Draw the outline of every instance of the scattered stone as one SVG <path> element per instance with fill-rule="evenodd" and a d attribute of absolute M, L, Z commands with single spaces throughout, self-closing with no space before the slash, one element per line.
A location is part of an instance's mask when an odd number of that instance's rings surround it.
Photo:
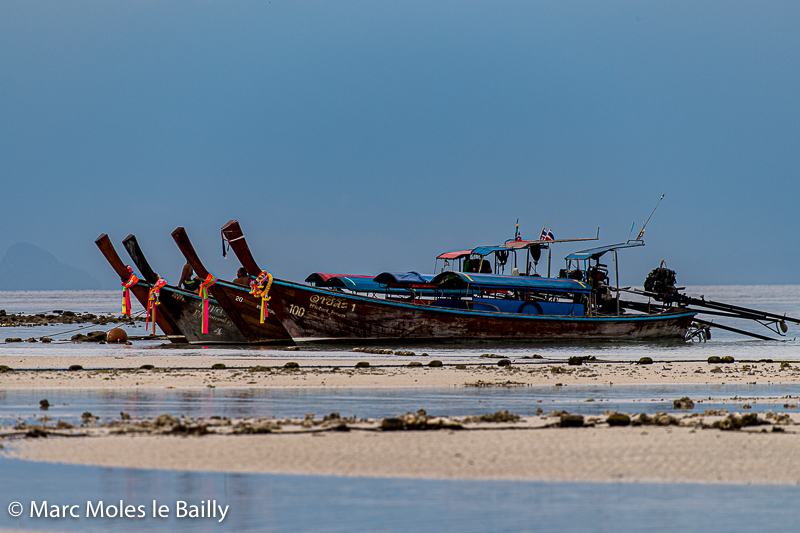
<path fill-rule="evenodd" d="M 648 357 L 643 357 L 638 360 L 638 364 L 643 365 L 653 364 L 653 362 L 652 358 Z"/>
<path fill-rule="evenodd" d="M 722 361 L 720 357 L 718 356 L 712 356 L 707 359 L 708 364 L 720 364 Z"/>
<path fill-rule="evenodd" d="M 748 410 L 752 408 L 750 404 L 744 404 L 741 406 L 741 410 L 742 409 Z"/>
<path fill-rule="evenodd" d="M 758 413 L 749 413 L 739 416 L 735 413 L 729 415 L 725 418 L 712 424 L 712 427 L 727 431 L 732 430 L 739 430 L 741 427 L 752 426 L 767 424 L 767 422 L 758 418 Z"/>
<path fill-rule="evenodd" d="M 723 371 L 719 366 L 715 367 L 708 372 L 712 373 L 723 373 Z"/>
<path fill-rule="evenodd" d="M 413 362 L 409 362 L 408 367 L 421 367 L 424 365 L 420 362 L 412 361 Z"/>
<path fill-rule="evenodd" d="M 541 416 L 543 413 L 543 409 L 541 408 L 537 408 L 535 413 L 537 416 Z"/>
<path fill-rule="evenodd" d="M 476 415 L 467 416 L 463 420 L 464 423 L 471 423 L 490 422 L 494 423 L 511 422 L 517 422 L 520 420 L 520 416 L 516 414 L 508 412 L 507 410 L 501 410 L 492 414 Z"/>
<path fill-rule="evenodd" d="M 154 370 L 154 365 L 150 364 L 140 365 L 140 369 L 145 370 Z"/>
<path fill-rule="evenodd" d="M 790 369 L 792 368 L 790 364 L 787 362 L 782 362 L 780 365 L 780 370 Z"/>
<path fill-rule="evenodd" d="M 500 359 L 504 357 L 501 355 L 489 353 L 485 353 L 478 356 L 481 358 L 487 358 Z"/>
<path fill-rule="evenodd" d="M 606 421 L 609 426 L 628 426 L 632 423 L 629 415 L 622 413 L 618 413 L 614 412 L 616 413 L 609 414 Z"/>
<path fill-rule="evenodd" d="M 381 429 L 385 431 L 389 431 L 400 430 L 404 429 L 404 422 L 402 419 L 395 417 L 390 417 L 382 419 L 381 424 Z"/>
<path fill-rule="evenodd" d="M 456 367 L 456 369 L 461 370 L 465 370 L 467 368 L 465 364 L 457 364 Z"/>
<path fill-rule="evenodd" d="M 795 404 L 791 404 L 787 403 L 783 405 L 784 408 L 789 409 L 797 409 L 799 405 Z"/>
<path fill-rule="evenodd" d="M 81 365 L 75 364 L 76 365 L 72 365 L 67 369 L 70 371 L 78 371 L 83 370 L 83 367 Z"/>
<path fill-rule="evenodd" d="M 34 343 L 37 342 L 37 339 L 32 337 L 30 338 L 28 338 L 26 342 L 30 343 Z"/>
<path fill-rule="evenodd" d="M 211 366 L 211 369 L 216 370 L 226 369 L 226 365 L 222 363 L 216 363 Z"/>
<path fill-rule="evenodd" d="M 776 424 L 792 424 L 792 420 L 790 415 L 786 413 L 773 413 L 770 411 L 766 413 L 765 417 L 767 420 L 771 420 Z"/>
<path fill-rule="evenodd" d="M 258 366 L 251 367 L 247 370 L 250 372 L 270 372 L 271 370 L 270 368 L 265 366 L 257 365 Z"/>
<path fill-rule="evenodd" d="M 497 362 L 497 366 L 502 367 L 507 367 L 511 366 L 511 361 L 508 359 L 501 359 Z"/>
<path fill-rule="evenodd" d="M 299 364 L 295 362 L 287 362 L 284 366 L 285 369 L 292 370 L 296 370 L 300 368 Z"/>
<path fill-rule="evenodd" d="M 177 419 L 171 415 L 165 413 L 158 416 L 152 423 L 157 427 L 163 427 L 168 425 L 173 426 L 177 425 L 181 422 Z"/>
<path fill-rule="evenodd" d="M 724 416 L 728 414 L 728 410 L 724 409 L 716 410 L 718 409 L 707 409 L 703 412 L 703 416 Z"/>
<path fill-rule="evenodd" d="M 679 422 L 677 418 L 664 412 L 657 412 L 652 421 L 654 425 L 662 426 L 675 425 L 679 425 Z"/>
<path fill-rule="evenodd" d="M 673 405 L 674 409 L 679 410 L 690 410 L 694 408 L 694 402 L 688 397 L 683 397 L 679 399 L 673 400 Z"/>
<path fill-rule="evenodd" d="M 439 360 L 433 360 L 428 363 L 429 368 L 430 367 L 442 367 L 443 365 L 443 363 Z"/>
<path fill-rule="evenodd" d="M 734 357 L 730 356 L 723 356 L 720 360 L 721 363 L 726 364 L 731 364 L 735 362 L 735 361 Z"/>
<path fill-rule="evenodd" d="M 43 343 L 50 343 L 54 340 L 51 338 L 47 337 L 43 337 L 39 340 Z"/>
<path fill-rule="evenodd" d="M 39 403 L 41 411 L 42 410 L 48 410 L 50 406 L 50 404 L 48 400 L 46 399 L 42 399 Z"/>
<path fill-rule="evenodd" d="M 582 415 L 578 414 L 563 414 L 560 418 L 560 427 L 584 427 L 584 419 Z"/>
<path fill-rule="evenodd" d="M 583 358 L 579 356 L 572 356 L 574 357 L 569 357 L 568 361 L 568 365 L 577 366 L 579 366 L 583 364 Z"/>
<path fill-rule="evenodd" d="M 4 365 L 0 365 L 0 373 L 7 373 L 14 372 L 14 371 L 11 367 Z"/>
<path fill-rule="evenodd" d="M 387 349 L 373 348 L 362 347 L 358 347 L 351 350 L 354 352 L 366 353 L 375 354 L 385 354 L 387 355 L 395 353 L 391 350 Z M 405 353 L 399 354 L 397 355 L 405 355 Z M 413 355 L 413 353 L 410 354 Z"/>
<path fill-rule="evenodd" d="M 5 341 L 7 343 L 11 343 L 22 342 L 22 339 L 20 338 L 6 338 Z"/>
<path fill-rule="evenodd" d="M 411 351 L 403 350 L 399 350 L 394 352 L 394 355 L 407 356 L 416 356 L 415 352 Z"/>
<path fill-rule="evenodd" d="M 284 351 L 299 351 L 301 347 L 297 346 L 289 346 L 284 348 Z"/>
<path fill-rule="evenodd" d="M 121 413 L 120 411 L 120 416 L 121 420 L 130 420 L 131 418 L 130 414 L 126 412 L 122 411 Z"/>
<path fill-rule="evenodd" d="M 87 411 L 82 413 L 81 417 L 81 421 L 85 423 L 89 423 L 98 418 L 90 412 L 88 411 Z"/>
<path fill-rule="evenodd" d="M 370 367 L 370 363 L 365 361 L 361 361 L 357 363 L 356 362 L 355 368 L 368 368 Z"/>

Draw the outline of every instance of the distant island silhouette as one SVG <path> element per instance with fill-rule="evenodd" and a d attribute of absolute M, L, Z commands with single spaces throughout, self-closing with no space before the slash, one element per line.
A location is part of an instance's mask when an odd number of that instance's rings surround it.
<path fill-rule="evenodd" d="M 72 266 L 61 263 L 53 254 L 39 247 L 29 243 L 17 243 L 10 247 L 0 262 L 0 290 L 77 290 L 100 289 L 101 283 L 85 271 Z"/>

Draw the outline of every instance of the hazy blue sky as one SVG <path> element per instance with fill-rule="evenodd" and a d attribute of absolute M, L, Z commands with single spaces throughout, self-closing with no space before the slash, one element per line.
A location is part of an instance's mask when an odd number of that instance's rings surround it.
<path fill-rule="evenodd" d="M 168 234 L 183 224 L 212 272 L 230 278 L 238 265 L 220 257 L 219 227 L 230 218 L 239 218 L 260 262 L 281 277 L 300 281 L 313 270 L 375 273 L 384 270 L 432 271 L 434 255 L 448 249 L 498 243 L 512 236 L 517 217 L 524 237 L 535 238 L 545 220 L 557 237 L 590 236 L 601 226 L 601 243 L 625 240 L 634 219 L 639 227 L 663 192 L 667 196 L 648 227 L 646 248 L 622 254 L 623 282 L 639 285 L 663 257 L 677 271 L 679 283 L 797 283 L 799 258 L 797 207 L 800 151 L 800 2 L 766 2 L 362 1 L 72 1 L 0 0 L 0 182 L 2 186 L 0 257 L 12 243 L 27 241 L 49 250 L 63 262 L 84 268 L 111 288 L 119 283 L 92 241 L 105 231 L 117 245 L 129 233 L 135 233 L 157 271 L 176 282 L 183 259 Z M 579 247 L 562 244 L 554 254 L 560 258 Z"/>

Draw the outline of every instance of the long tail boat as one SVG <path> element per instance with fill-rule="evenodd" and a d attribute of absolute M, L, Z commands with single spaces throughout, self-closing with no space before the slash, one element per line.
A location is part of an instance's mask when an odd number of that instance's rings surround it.
<path fill-rule="evenodd" d="M 207 334 L 202 333 L 203 301 L 198 294 L 166 283 L 152 268 L 146 258 L 134 235 L 130 234 L 123 240 L 123 244 L 139 272 L 150 287 L 160 285 L 158 298 L 160 303 L 156 316 L 165 310 L 174 318 L 189 344 L 247 344 L 246 340 L 216 301 L 209 299 L 208 314 L 209 325 Z"/>
<path fill-rule="evenodd" d="M 695 313 L 679 307 L 653 313 L 601 315 L 588 309 L 593 293 L 592 287 L 582 281 L 522 276 L 504 276 L 446 271 L 431 279 L 414 273 L 383 273 L 372 280 L 388 289 L 384 297 L 370 297 L 335 289 L 308 286 L 274 279 L 270 288 L 271 307 L 296 342 L 344 342 L 349 343 L 405 341 L 440 342 L 512 341 L 521 342 L 552 341 L 584 341 L 684 339 Z M 223 234 L 246 269 L 253 272 L 261 271 L 253 258 L 237 221 L 231 221 L 223 229 Z M 409 292 L 408 298 L 398 298 L 390 289 L 404 289 Z M 241 307 L 253 307 L 254 303 L 242 298 Z M 432 297 L 419 297 L 420 292 L 433 293 Z"/>
<path fill-rule="evenodd" d="M 201 279 L 205 279 L 204 284 L 210 296 L 214 298 L 249 344 L 271 344 L 282 345 L 293 344 L 292 338 L 274 313 L 270 313 L 266 299 L 259 298 L 251 293 L 251 288 L 219 280 L 208 271 L 197 254 L 184 228 L 180 227 L 172 232 L 172 237 L 188 262 Z M 243 264 L 244 268 L 249 272 L 254 272 L 250 266 Z"/>
<path fill-rule="evenodd" d="M 95 243 L 114 270 L 119 275 L 122 282 L 127 284 L 131 279 L 131 272 L 125 264 L 121 260 L 109 238 L 106 234 L 101 234 L 95 241 Z M 171 342 L 176 343 L 185 343 L 186 339 L 176 320 L 172 315 L 169 310 L 166 309 L 156 314 L 155 320 L 158 326 Z M 146 309 L 148 305 L 150 286 L 145 282 L 140 280 L 128 288 L 139 302 Z"/>

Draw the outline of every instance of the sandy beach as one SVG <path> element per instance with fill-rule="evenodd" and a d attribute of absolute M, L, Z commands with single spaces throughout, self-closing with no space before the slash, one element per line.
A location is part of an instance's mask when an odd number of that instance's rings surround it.
<path fill-rule="evenodd" d="M 644 426 L 640 427 L 554 428 L 528 430 L 360 432 L 222 437 L 120 436 L 77 439 L 38 439 L 15 442 L 5 456 L 37 461 L 180 470 L 357 476 L 572 481 L 800 484 L 800 459 L 795 452 L 800 442 L 800 434 L 783 433 Z"/>
<path fill-rule="evenodd" d="M 511 366 L 499 367 L 494 360 L 459 367 L 450 363 L 438 368 L 426 366 L 429 360 L 415 358 L 424 366 L 410 367 L 408 358 L 387 362 L 386 358 L 371 358 L 365 353 L 358 359 L 336 359 L 292 358 L 291 353 L 277 352 L 281 356 L 261 357 L 202 357 L 198 356 L 102 357 L 37 356 L 29 357 L 0 356 L 0 363 L 17 372 L 0 372 L 0 387 L 11 389 L 67 388 L 166 387 L 436 387 L 604 384 L 662 384 L 669 383 L 702 384 L 748 383 L 757 384 L 800 383 L 800 365 L 783 362 L 738 362 L 730 364 L 710 364 L 706 362 L 657 362 L 643 365 L 636 362 L 587 362 L 579 366 L 571 366 L 564 362 L 535 360 L 513 360 Z M 370 368 L 355 368 L 357 360 L 370 363 Z M 298 361 L 299 369 L 286 369 L 285 364 Z M 81 365 L 85 370 L 67 371 L 71 365 Z M 225 364 L 225 369 L 211 369 L 212 365 Z M 142 369 L 142 365 L 153 365 L 153 369 Z"/>
<path fill-rule="evenodd" d="M 97 435 L 80 438 L 5 439 L 4 456 L 36 461 L 179 470 L 358 476 L 532 480 L 800 484 L 800 460 L 794 452 L 800 443 L 793 420 L 780 433 L 757 427 L 733 431 L 684 426 L 545 428 L 484 427 L 481 431 L 357 431 L 292 434 L 177 436 L 131 435 Z M 371 387 L 396 388 L 525 386 L 529 385 L 725 383 L 800 383 L 800 367 L 781 362 L 738 362 L 724 365 L 704 362 L 587 362 L 576 366 L 554 361 L 515 361 L 503 368 L 490 359 L 483 364 L 408 367 L 409 358 L 395 362 L 361 353 L 359 359 L 316 359 L 283 352 L 280 357 L 203 357 L 197 356 L 115 357 L 0 357 L 0 364 L 12 369 L 0 373 L 0 388 L 11 389 L 91 388 L 304 387 Z M 369 368 L 354 368 L 358 360 L 370 362 Z M 286 368 L 286 364 L 299 360 L 300 368 Z M 87 370 L 66 370 L 77 363 Z M 211 369 L 213 363 L 227 368 Z"/>

